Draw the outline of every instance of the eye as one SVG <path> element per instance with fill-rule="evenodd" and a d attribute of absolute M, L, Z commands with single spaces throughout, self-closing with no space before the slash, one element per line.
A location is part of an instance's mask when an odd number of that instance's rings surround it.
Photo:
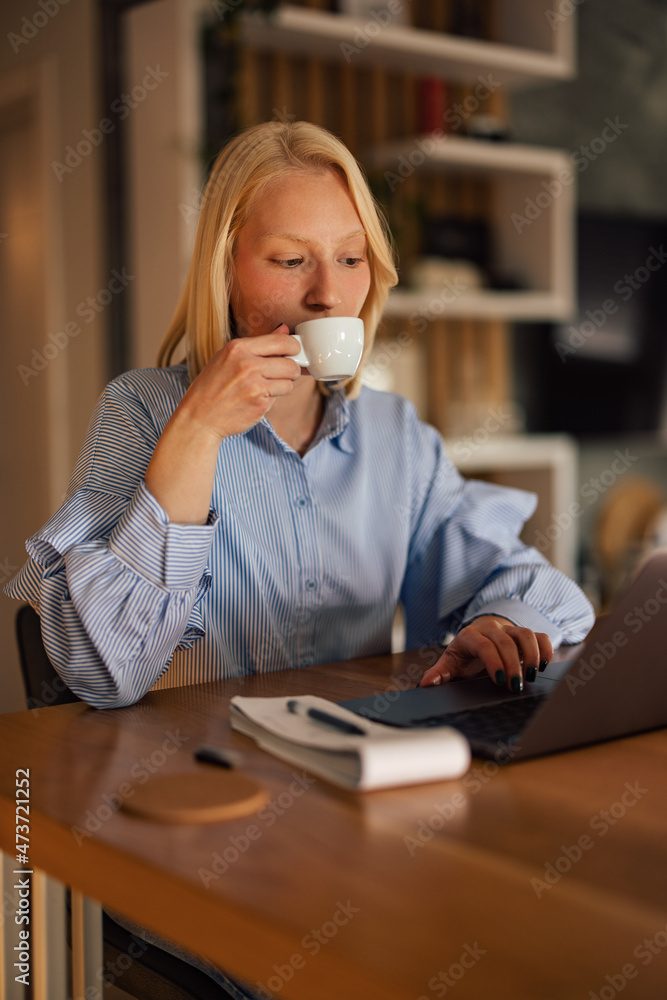
<path fill-rule="evenodd" d="M 364 259 L 361 257 L 345 257 L 341 259 L 344 264 L 349 267 L 354 267 L 364 262 Z"/>
<path fill-rule="evenodd" d="M 293 269 L 302 263 L 302 258 L 291 258 L 289 259 L 274 259 L 273 262 L 280 266 L 287 269 Z"/>

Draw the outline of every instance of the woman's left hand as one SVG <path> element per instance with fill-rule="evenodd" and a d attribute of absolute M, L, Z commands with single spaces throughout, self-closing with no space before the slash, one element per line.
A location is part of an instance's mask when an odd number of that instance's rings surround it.
<path fill-rule="evenodd" d="M 455 679 L 472 677 L 485 669 L 496 684 L 506 686 L 516 692 L 522 691 L 525 683 L 534 681 L 539 670 L 543 670 L 553 655 L 553 648 L 548 635 L 515 625 L 507 619 L 493 615 L 479 616 L 460 631 L 445 650 L 436 664 L 425 672 L 419 686 L 429 686 Z"/>

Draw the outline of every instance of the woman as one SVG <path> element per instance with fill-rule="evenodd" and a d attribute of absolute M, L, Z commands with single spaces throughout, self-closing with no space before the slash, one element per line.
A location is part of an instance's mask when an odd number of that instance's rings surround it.
<path fill-rule="evenodd" d="M 580 590 L 516 537 L 536 502 L 528 493 L 462 480 L 446 457 L 438 433 L 420 422 L 404 399 L 360 387 L 361 371 L 329 393 L 291 358 L 299 351 L 290 333 L 300 321 L 327 315 L 360 315 L 365 322 L 367 358 L 390 286 L 397 281 L 388 238 L 360 170 L 344 145 L 311 123 L 268 123 L 250 129 L 230 142 L 217 159 L 206 189 L 189 277 L 160 354 L 161 368 L 130 372 L 111 382 L 100 399 L 64 505 L 27 544 L 30 558 L 6 592 L 37 607 L 49 657 L 71 690 L 94 707 L 130 705 L 150 689 L 388 651 L 395 607 L 404 604 L 409 648 L 456 636 L 422 683 L 434 683 L 486 669 L 495 681 L 519 691 L 551 657 L 553 644 L 583 640 L 593 621 L 592 609 Z M 167 367 L 182 341 L 188 362 Z"/>
<path fill-rule="evenodd" d="M 309 123 L 268 123 L 250 129 L 222 150 L 207 186 L 188 280 L 159 358 L 163 367 L 128 373 L 112 381 L 100 399 L 64 505 L 27 544 L 30 558 L 6 592 L 33 604 L 41 616 L 44 642 L 54 665 L 72 691 L 95 707 L 128 706 L 152 688 L 388 652 L 396 604 L 404 604 L 409 648 L 457 635 L 421 683 L 434 683 L 486 669 L 496 682 L 519 691 L 551 657 L 553 644 L 583 640 L 594 617 L 581 591 L 517 537 L 535 506 L 532 495 L 462 479 L 445 456 L 437 431 L 419 422 L 411 406 L 398 397 L 360 387 L 360 373 L 327 393 L 292 357 L 300 350 L 290 334 L 298 322 L 321 316 L 362 316 L 368 355 L 389 289 L 397 280 L 388 239 L 358 165 L 338 139 Z M 202 965 L 237 998 L 248 994 L 210 966 Z M 188 363 L 168 366 L 182 341 Z"/>

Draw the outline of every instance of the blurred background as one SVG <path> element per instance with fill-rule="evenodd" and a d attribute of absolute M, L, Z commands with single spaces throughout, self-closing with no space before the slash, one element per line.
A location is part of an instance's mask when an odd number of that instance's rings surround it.
<path fill-rule="evenodd" d="M 667 184 L 667 3 L 662 0 L 308 0 L 286 4 L 268 0 L 4 0 L 0 12 L 0 299 L 2 305 L 0 578 L 4 584 L 25 560 L 24 542 L 60 505 L 97 398 L 107 380 L 127 368 L 151 365 L 181 290 L 193 242 L 203 184 L 215 152 L 237 130 L 263 120 L 313 120 L 339 135 L 359 159 L 388 218 L 400 258 L 400 284 L 393 294 L 364 379 L 372 387 L 403 393 L 446 438 L 452 458 L 465 474 L 537 491 L 540 504 L 523 537 L 581 583 L 603 612 L 621 580 L 645 553 L 667 540 L 667 337 Z M 0 710 L 24 707 L 13 632 L 16 603 L 1 597 L 0 630 L 3 641 Z"/>

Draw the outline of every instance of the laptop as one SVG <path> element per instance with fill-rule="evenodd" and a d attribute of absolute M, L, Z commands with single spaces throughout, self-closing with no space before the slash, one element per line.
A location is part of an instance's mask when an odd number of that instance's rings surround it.
<path fill-rule="evenodd" d="M 503 763 L 622 737 L 667 725 L 667 550 L 657 550 L 644 562 L 636 576 L 616 600 L 609 614 L 594 626 L 577 658 L 550 664 L 534 683 L 525 684 L 523 693 L 515 694 L 495 684 L 486 674 L 433 687 L 387 692 L 344 701 L 340 705 L 375 721 L 398 727 L 452 726 L 465 734 L 475 755 Z"/>

